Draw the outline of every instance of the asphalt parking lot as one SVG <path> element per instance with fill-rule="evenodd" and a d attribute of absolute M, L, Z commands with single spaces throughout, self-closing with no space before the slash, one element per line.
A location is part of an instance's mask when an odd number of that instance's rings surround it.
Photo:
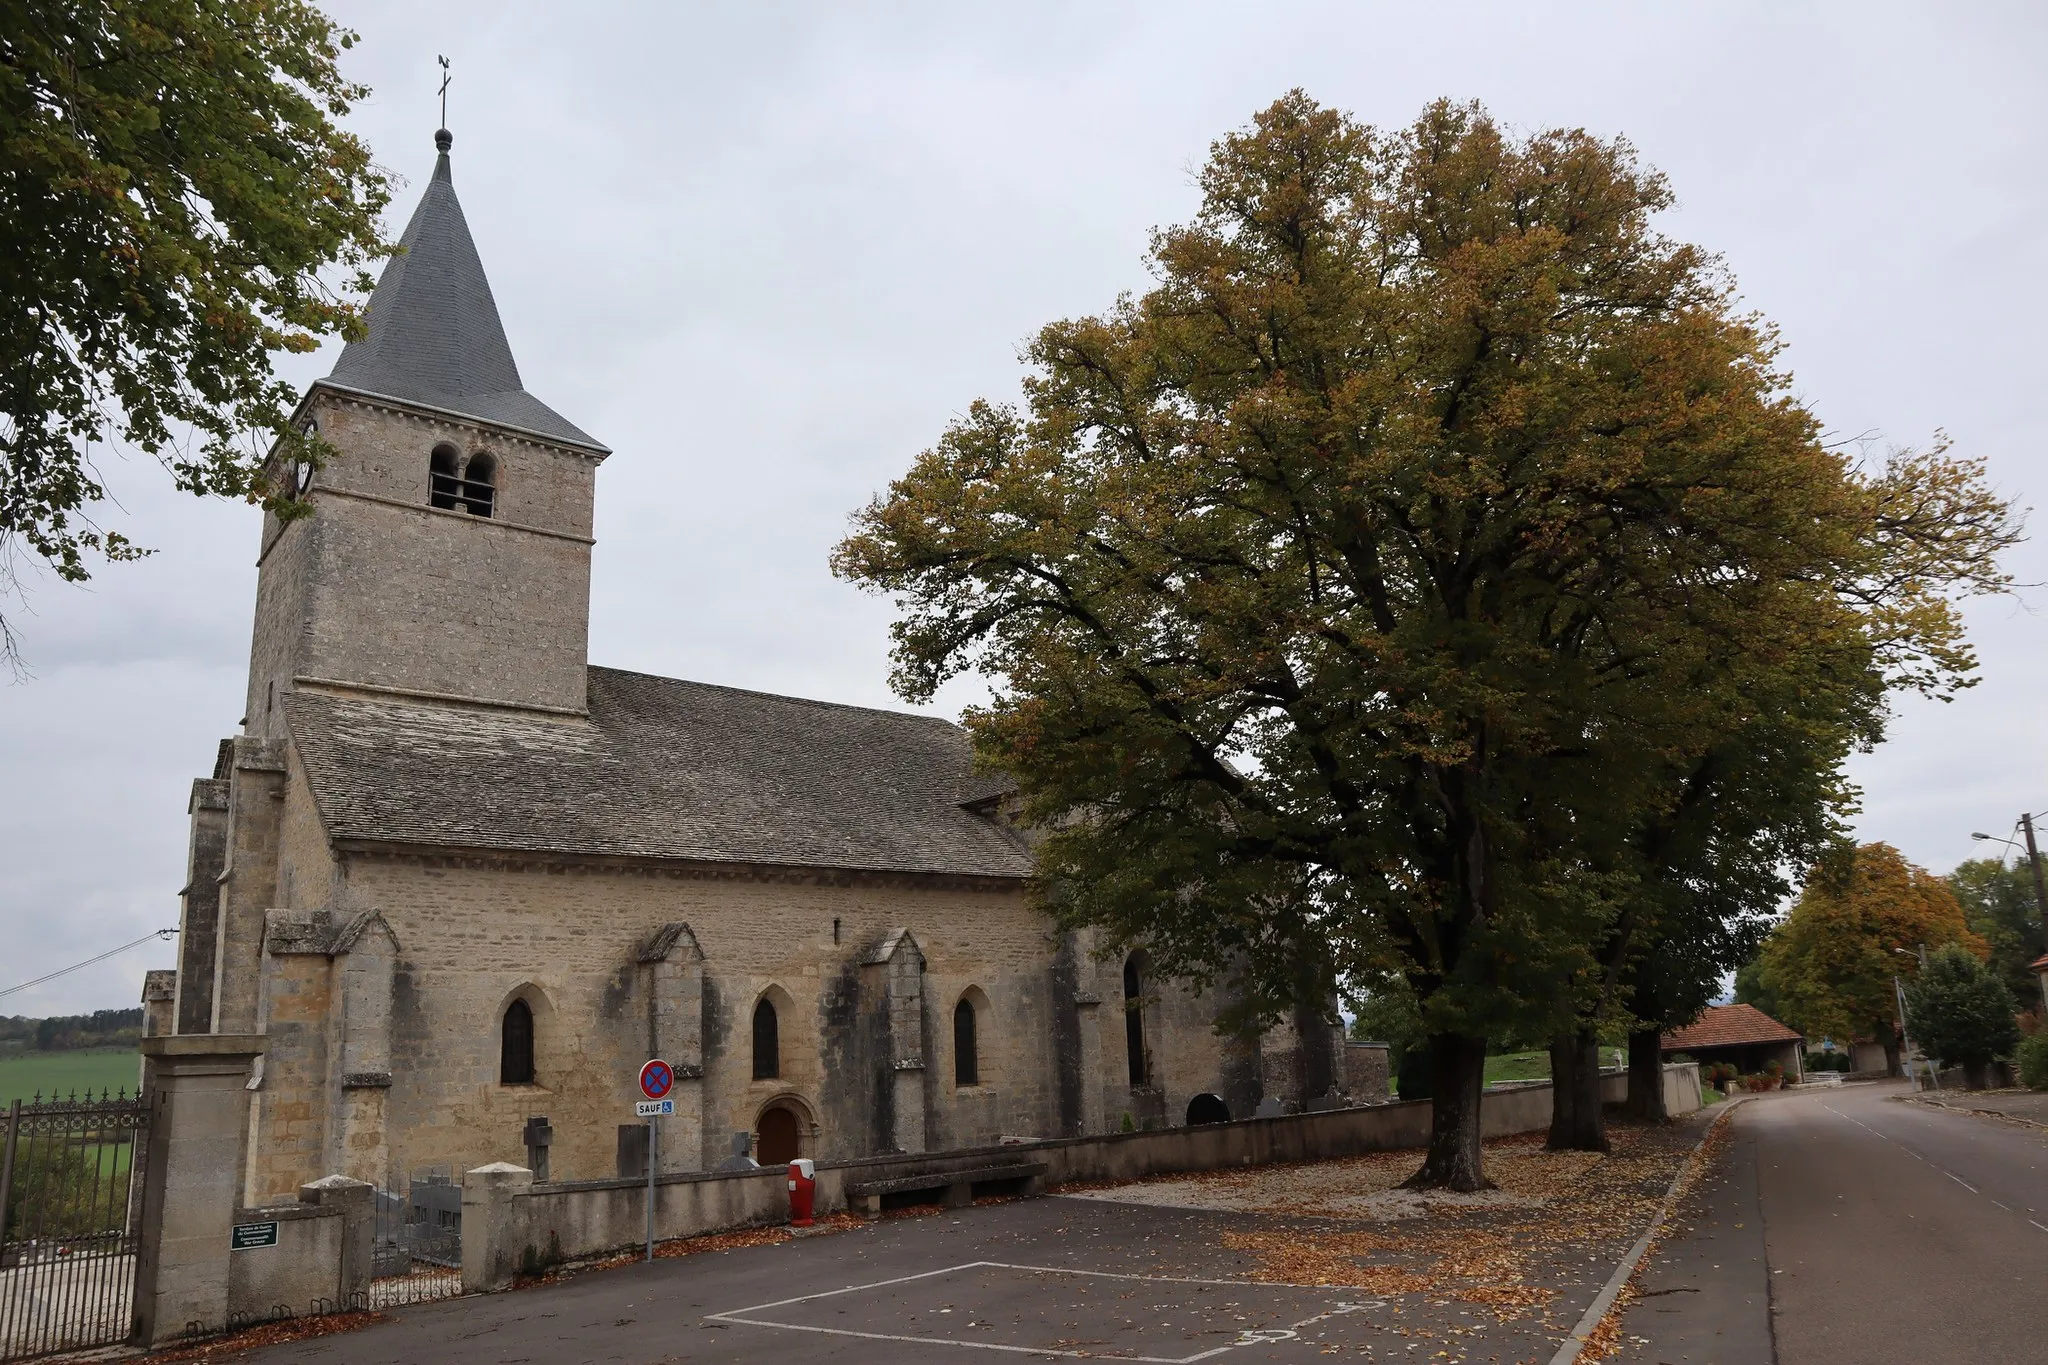
<path fill-rule="evenodd" d="M 1548 1362 L 1628 1245 L 1557 1245 L 1540 1268 L 1541 1304 L 1508 1310 L 1424 1285 L 1393 1293 L 1372 1285 L 1375 1264 L 1399 1286 L 1404 1226 L 1279 1217 L 1264 1213 L 1126 1203 L 1097 1197 L 1051 1197 L 892 1219 L 840 1232 L 596 1271 L 517 1291 L 408 1308 L 360 1331 L 270 1346 L 223 1359 L 339 1365 L 424 1361 L 461 1365 L 511 1365 L 515 1362 L 852 1362 L 900 1365 L 985 1358 L 1108 1358 L 1152 1362 L 1357 1360 L 1455 1362 Z M 1346 1286 L 1292 1283 L 1276 1276 L 1270 1247 L 1327 1236 L 1362 1238 L 1359 1283 Z M 1491 1211 L 1465 1214 L 1466 1231 L 1483 1246 Z"/>

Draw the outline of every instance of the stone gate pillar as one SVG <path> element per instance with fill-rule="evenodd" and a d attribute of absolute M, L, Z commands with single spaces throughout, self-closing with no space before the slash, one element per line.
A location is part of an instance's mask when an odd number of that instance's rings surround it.
<path fill-rule="evenodd" d="M 149 1064 L 157 1106 L 149 1136 L 143 1187 L 143 1216 L 135 1270 L 133 1343 L 152 1347 L 184 1334 L 191 1325 L 216 1332 L 225 1326 L 228 1309 L 231 1228 L 241 1192 L 246 1155 L 248 1103 L 247 1084 L 253 1060 L 264 1050 L 264 1037 L 253 1034 L 189 1034 L 144 1038 L 140 1047 Z"/>

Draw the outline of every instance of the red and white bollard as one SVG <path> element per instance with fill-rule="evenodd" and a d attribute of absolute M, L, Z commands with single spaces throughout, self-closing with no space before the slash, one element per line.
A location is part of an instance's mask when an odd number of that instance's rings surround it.
<path fill-rule="evenodd" d="M 813 1160 L 806 1158 L 800 1158 L 789 1162 L 787 1187 L 789 1192 L 792 1227 L 812 1227 L 815 1202 L 815 1173 Z"/>

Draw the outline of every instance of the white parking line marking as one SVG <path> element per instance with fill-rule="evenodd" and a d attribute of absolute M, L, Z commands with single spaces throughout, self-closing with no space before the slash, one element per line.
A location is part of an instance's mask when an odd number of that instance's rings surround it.
<path fill-rule="evenodd" d="M 1247 1289 L 1289 1289 L 1334 1292 L 1339 1286 L 1146 1275 L 984 1261 L 977 1261 L 859 1285 L 854 1285 L 706 1315 L 704 1321 L 884 1341 L 952 1346 L 1045 1357 L 1114 1359 L 1152 1365 L 1194 1365 L 1242 1346 L 1269 1344 L 1295 1339 L 1300 1329 L 1337 1316 L 1385 1307 L 1384 1301 L 1338 1301 L 1331 1309 L 1286 1327 L 1241 1329 L 1237 1339 L 1186 1357 L 1156 1357 L 1140 1355 L 1104 1356 L 1102 1352 L 873 1332 L 755 1319 L 750 1316 L 767 1310 L 981 1268 L 1117 1280 L 1201 1285 Z"/>

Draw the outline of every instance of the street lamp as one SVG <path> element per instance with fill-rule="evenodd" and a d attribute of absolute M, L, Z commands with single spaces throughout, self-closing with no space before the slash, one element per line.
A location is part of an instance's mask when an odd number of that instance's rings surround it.
<path fill-rule="evenodd" d="M 2009 839 L 2000 838 L 1979 832 L 1972 832 L 1972 840 L 2001 843 L 2025 853 L 2029 863 L 2036 895 L 2037 905 L 2043 924 L 2044 935 L 2048 935 L 2048 877 L 2044 877 L 2043 867 L 2036 841 L 2032 814 L 2022 813 L 2018 822 L 2024 836 L 2024 845 Z"/>

